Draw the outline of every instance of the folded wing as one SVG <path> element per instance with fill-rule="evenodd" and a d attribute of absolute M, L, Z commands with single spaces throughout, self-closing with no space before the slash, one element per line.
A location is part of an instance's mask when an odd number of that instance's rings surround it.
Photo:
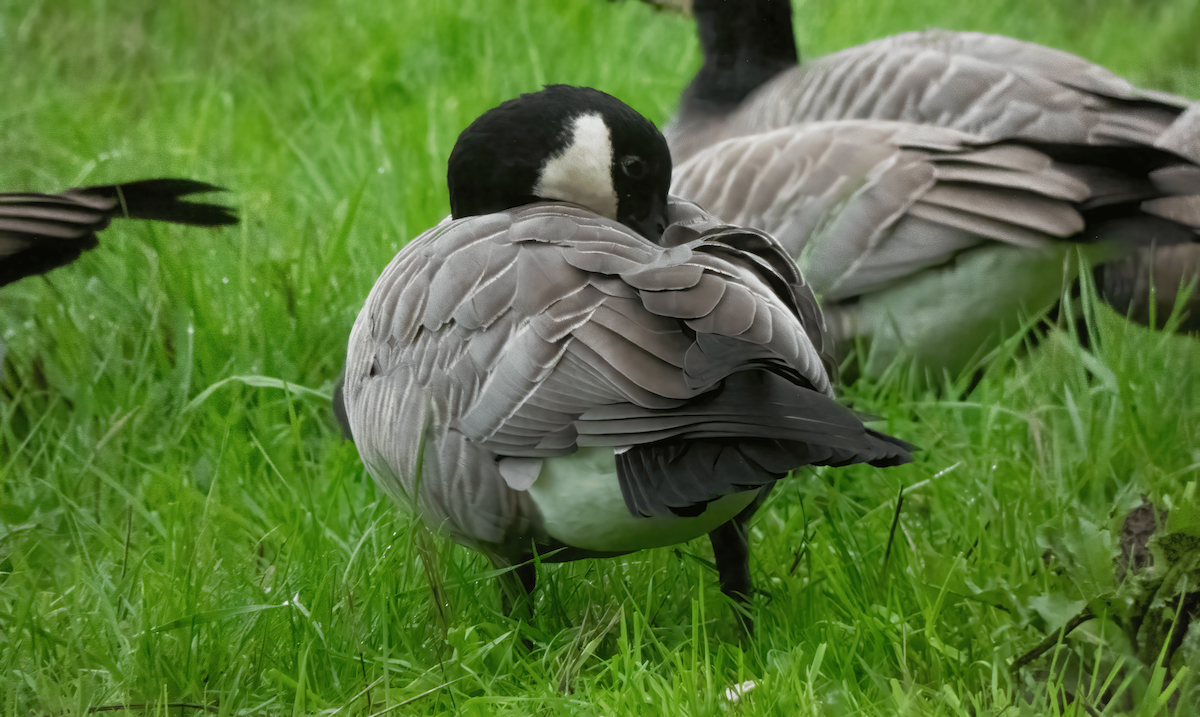
<path fill-rule="evenodd" d="M 1031 148 L 1012 144 L 989 144 L 952 129 L 876 121 L 842 121 L 790 126 L 763 134 L 727 140 L 701 152 L 677 168 L 672 189 L 732 222 L 758 227 L 774 235 L 798 262 L 807 280 L 826 303 L 870 292 L 927 268 L 944 264 L 960 253 L 990 241 L 1036 249 L 1080 232 L 1085 224 L 1077 206 L 1094 194 L 1086 169 L 1060 163 Z M 1110 192 L 1137 191 L 1136 182 L 1113 180 Z"/>

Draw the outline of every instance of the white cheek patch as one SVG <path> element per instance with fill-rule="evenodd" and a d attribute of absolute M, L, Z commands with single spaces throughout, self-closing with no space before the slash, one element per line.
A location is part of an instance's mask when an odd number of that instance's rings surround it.
<path fill-rule="evenodd" d="M 612 179 L 613 148 L 609 130 L 600 114 L 588 114 L 575 118 L 571 142 L 562 152 L 549 158 L 541 169 L 534 193 L 537 197 L 570 202 L 584 206 L 609 219 L 616 219 L 618 202 Z"/>

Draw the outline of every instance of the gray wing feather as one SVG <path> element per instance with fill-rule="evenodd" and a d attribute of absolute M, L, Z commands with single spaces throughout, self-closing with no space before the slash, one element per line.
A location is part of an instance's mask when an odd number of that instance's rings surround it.
<path fill-rule="evenodd" d="M 1179 195 L 1200 194 L 1200 167 L 1193 165 L 1182 164 L 1167 166 L 1150 173 L 1149 177 L 1155 188 L 1164 193 L 1172 195 Z"/>
<path fill-rule="evenodd" d="M 963 183 L 940 183 L 933 187 L 921 198 L 921 202 L 967 214 L 976 215 L 999 223 L 1011 225 L 1058 237 L 1068 237 L 1082 230 L 1084 226 L 1083 219 L 1071 204 L 1025 191 L 1002 187 L 999 191 L 993 186 L 973 186 Z"/>
<path fill-rule="evenodd" d="M 1034 172 L 983 166 L 965 162 L 961 164 L 949 161 L 939 161 L 934 164 L 934 177 L 940 183 L 956 182 L 980 184 L 992 189 L 1013 189 L 1033 193 L 1054 199 L 1072 202 L 1084 201 L 1090 194 L 1089 185 L 1074 175 L 1063 171 L 1046 171 Z"/>
<path fill-rule="evenodd" d="M 1192 104 L 1155 142 L 1156 147 L 1173 153 L 1194 163 L 1200 164 L 1200 102 Z"/>
<path fill-rule="evenodd" d="M 1200 227 L 1200 195 L 1193 195 L 1189 196 L 1170 196 L 1144 201 L 1141 206 L 1147 213 L 1193 227 Z"/>
<path fill-rule="evenodd" d="M 945 263 L 956 254 L 989 241 L 1040 249 L 1055 238 L 1073 235 L 1083 228 L 1083 220 L 1073 203 L 1085 201 L 1093 189 L 1087 180 L 1095 178 L 1026 147 L 987 144 L 957 130 L 889 122 L 847 121 L 790 126 L 759 135 L 728 140 L 697 154 L 677 169 L 672 190 L 703 204 L 719 216 L 771 232 L 790 252 L 817 293 L 827 301 L 862 294 L 920 270 Z M 1113 178 L 1111 191 L 1139 192 Z M 753 193 L 731 192 L 730 187 L 754 187 Z"/>
<path fill-rule="evenodd" d="M 1001 36 L 933 30 L 889 37 L 817 59 L 781 75 L 750 98 L 744 111 L 746 118 L 757 117 L 755 132 L 798 122 L 837 119 L 881 119 L 953 127 L 991 141 L 1013 139 L 1052 143 L 1153 145 L 1190 103 L 1179 97 L 1134 89 L 1128 82 L 1101 67 L 1069 53 Z"/>
<path fill-rule="evenodd" d="M 87 210 L 81 207 L 49 205 L 36 205 L 14 206 L 10 204 L 0 203 L 0 232 L 24 233 L 62 239 L 76 238 L 93 230 L 96 225 L 106 223 L 107 212 Z"/>

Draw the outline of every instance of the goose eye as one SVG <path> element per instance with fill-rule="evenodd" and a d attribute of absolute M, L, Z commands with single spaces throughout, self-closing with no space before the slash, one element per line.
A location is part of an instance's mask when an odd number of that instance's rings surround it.
<path fill-rule="evenodd" d="M 622 170 L 627 177 L 636 180 L 643 178 L 647 172 L 647 164 L 639 157 L 632 155 L 624 157 L 621 161 L 621 166 Z"/>

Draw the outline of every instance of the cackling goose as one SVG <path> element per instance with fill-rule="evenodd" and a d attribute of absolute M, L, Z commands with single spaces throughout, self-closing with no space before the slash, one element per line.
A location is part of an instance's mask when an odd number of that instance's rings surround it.
<path fill-rule="evenodd" d="M 677 115 L 665 131 L 677 167 L 672 192 L 698 202 L 723 220 L 768 231 L 785 245 L 822 301 L 837 354 L 858 338 L 872 343 L 867 373 L 878 373 L 901 354 L 915 356 L 927 369 L 959 371 L 1020 325 L 1021 318 L 1050 308 L 1060 296 L 1067 251 L 1079 246 L 1093 263 L 1102 295 L 1120 311 L 1147 324 L 1153 295 L 1160 323 L 1171 311 L 1178 288 L 1200 275 L 1200 106 L 1162 92 L 1140 90 L 1100 67 L 1068 53 L 1000 36 L 939 31 L 910 33 L 880 40 L 798 65 L 788 0 L 696 0 L 693 8 L 705 57 L 703 66 L 682 95 Z M 1200 291 L 1192 295 L 1183 329 L 1200 329 Z"/>
<path fill-rule="evenodd" d="M 552 561 L 617 555 L 711 535 L 723 592 L 743 602 L 751 592 L 745 524 L 776 480 L 802 465 L 893 464 L 908 462 L 911 445 L 863 426 L 856 414 L 836 403 L 821 353 L 820 310 L 794 265 L 778 244 L 763 232 L 722 225 L 691 202 L 667 197 L 672 165 L 665 140 L 654 125 L 618 100 L 593 89 L 557 85 L 507 102 L 481 116 L 460 135 L 448 164 L 452 216 L 405 245 L 375 283 L 350 335 L 344 389 L 345 411 L 358 449 L 371 475 L 395 500 L 414 506 L 426 523 L 488 556 L 495 566 L 520 566 L 504 576 L 514 598 L 534 589 L 534 552 Z"/>

